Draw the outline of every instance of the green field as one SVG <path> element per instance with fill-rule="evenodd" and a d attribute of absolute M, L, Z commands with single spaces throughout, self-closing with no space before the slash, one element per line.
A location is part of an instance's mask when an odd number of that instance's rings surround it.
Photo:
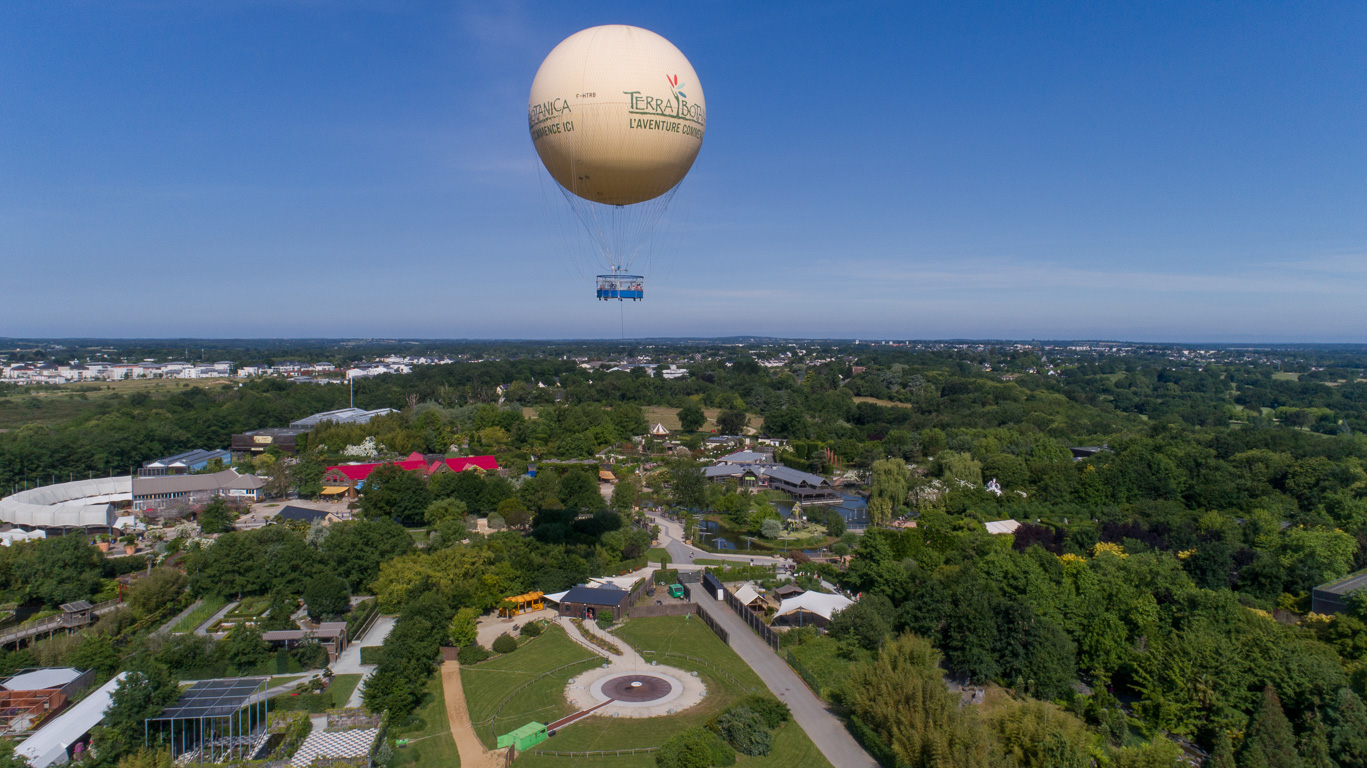
<path fill-rule="evenodd" d="M 205 622 L 228 603 L 226 599 L 214 596 L 206 596 L 202 604 L 171 628 L 171 632 L 186 633 L 193 631 L 196 627 Z"/>
<path fill-rule="evenodd" d="M 662 617 L 631 619 L 615 633 L 650 660 L 688 671 L 696 671 L 707 686 L 708 695 L 701 704 L 678 715 L 645 719 L 591 717 L 566 728 L 539 747 L 522 754 L 516 761 L 517 767 L 558 766 L 565 768 L 632 768 L 655 765 L 652 757 L 643 753 L 632 756 L 600 756 L 571 758 L 536 754 L 537 749 L 560 751 L 591 751 L 655 747 L 683 730 L 701 725 L 742 695 L 767 689 L 745 663 L 696 618 Z M 776 732 L 774 752 L 763 758 L 738 757 L 737 766 L 810 766 L 830 768 L 828 763 L 805 733 L 792 722 Z"/>
<path fill-rule="evenodd" d="M 458 751 L 450 733 L 445 704 L 444 690 L 441 674 L 437 673 L 430 680 L 424 700 L 407 723 L 390 729 L 389 733 L 394 739 L 409 739 L 409 746 L 397 748 L 388 768 L 457 768 L 459 761 Z"/>
<path fill-rule="evenodd" d="M 125 396 L 137 392 L 144 392 L 154 398 L 164 398 L 191 386 L 212 389 L 231 381 L 224 379 L 200 379 L 193 382 L 163 379 L 141 379 L 115 382 L 84 382 L 32 390 L 24 388 L 0 397 L 0 429 L 14 429 L 30 424 L 51 425 L 60 423 L 98 409 L 103 401 L 116 394 Z"/>
<path fill-rule="evenodd" d="M 844 685 L 845 679 L 855 663 L 864 659 L 856 658 L 848 658 L 840 652 L 839 644 L 828 636 L 819 636 L 797 647 L 783 650 L 785 655 L 790 651 L 802 667 L 814 678 L 815 688 L 819 688 L 818 695 L 827 700 Z"/>
<path fill-rule="evenodd" d="M 601 663 L 601 658 L 571 640 L 558 625 L 550 625 L 543 634 L 511 653 L 493 658 L 474 666 L 461 666 L 461 679 L 471 719 L 479 738 L 491 749 L 495 746 L 497 734 L 508 732 L 530 721 L 548 723 L 573 712 L 563 695 L 568 679 Z M 557 672 L 550 671 L 566 665 L 572 665 Z"/>

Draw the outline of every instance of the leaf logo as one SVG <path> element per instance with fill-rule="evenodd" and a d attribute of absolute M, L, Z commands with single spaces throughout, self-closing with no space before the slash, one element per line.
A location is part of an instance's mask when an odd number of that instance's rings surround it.
<path fill-rule="evenodd" d="M 687 98 L 687 95 L 680 89 L 678 77 L 677 75 L 666 75 L 666 79 L 674 93 L 678 96 L 683 98 Z"/>

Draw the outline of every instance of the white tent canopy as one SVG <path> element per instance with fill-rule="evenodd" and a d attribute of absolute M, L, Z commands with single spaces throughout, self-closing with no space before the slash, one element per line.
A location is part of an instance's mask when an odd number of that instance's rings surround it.
<path fill-rule="evenodd" d="M 561 592 L 543 595 L 544 599 L 548 602 L 559 604 L 564 597 L 569 593 L 569 589 Z"/>
<path fill-rule="evenodd" d="M 56 484 L 22 491 L 0 500 L 0 521 L 18 525 L 49 527 L 109 526 L 113 519 L 113 503 L 132 500 L 132 478 L 126 477 L 98 478 Z"/>
<path fill-rule="evenodd" d="M 854 601 L 840 595 L 825 594 L 813 591 L 808 591 L 795 597 L 783 600 L 775 616 L 781 616 L 800 611 L 804 611 L 816 614 L 829 621 L 837 613 L 852 605 Z"/>

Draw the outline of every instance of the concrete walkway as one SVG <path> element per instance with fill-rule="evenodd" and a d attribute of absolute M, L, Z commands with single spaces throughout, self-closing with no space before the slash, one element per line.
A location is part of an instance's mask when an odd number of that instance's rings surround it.
<path fill-rule="evenodd" d="M 852 737 L 841 722 L 785 662 L 772 651 L 739 616 L 723 603 L 702 594 L 699 600 L 700 607 L 729 633 L 731 647 L 765 683 L 776 696 L 790 707 L 794 718 L 830 763 L 838 768 L 877 768 L 877 764 Z"/>
<path fill-rule="evenodd" d="M 194 629 L 194 634 L 202 636 L 208 636 L 207 628 L 213 625 L 213 623 L 221 619 L 225 616 L 233 609 L 239 605 L 240 601 L 232 601 L 227 604 L 220 610 L 214 614 L 207 620 Z"/>
<path fill-rule="evenodd" d="M 395 623 L 397 618 L 381 616 L 374 623 L 366 634 L 349 645 L 330 667 L 335 674 L 361 674 L 362 678 L 351 695 L 346 705 L 348 707 L 361 707 L 363 687 L 366 680 L 375 669 L 375 665 L 361 665 L 360 660 L 361 647 L 381 646 Z"/>

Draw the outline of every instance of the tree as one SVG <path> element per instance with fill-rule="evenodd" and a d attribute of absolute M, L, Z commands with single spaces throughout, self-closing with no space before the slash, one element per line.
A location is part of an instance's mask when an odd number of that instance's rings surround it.
<path fill-rule="evenodd" d="M 520 498 L 511 497 L 500 502 L 497 507 L 496 511 L 498 515 L 502 516 L 509 527 L 520 530 L 525 528 L 531 520 L 532 515 Z"/>
<path fill-rule="evenodd" d="M 679 410 L 678 415 L 682 430 L 686 432 L 694 432 L 701 428 L 706 421 L 705 415 L 701 408 L 695 403 L 690 403 Z"/>
<path fill-rule="evenodd" d="M 1278 697 L 1271 686 L 1265 686 L 1260 702 L 1252 717 L 1239 753 L 1239 764 L 1241 768 L 1302 768 L 1303 762 L 1297 751 L 1296 738 L 1291 725 L 1285 715 Z"/>
<path fill-rule="evenodd" d="M 14 556 L 12 587 L 24 588 L 27 598 L 38 600 L 55 607 L 63 603 L 91 598 L 100 588 L 101 570 L 104 559 L 98 549 L 88 544 L 84 536 L 59 536 L 4 550 Z"/>
<path fill-rule="evenodd" d="M 1331 751 L 1335 756 L 1341 768 L 1367 768 L 1367 710 L 1362 701 L 1351 689 L 1345 687 L 1340 689 L 1329 717 Z"/>
<path fill-rule="evenodd" d="M 111 695 L 110 703 L 99 726 L 92 731 L 92 747 L 100 762 L 106 765 L 114 765 L 125 755 L 143 746 L 144 721 L 160 714 L 164 708 L 175 702 L 179 696 L 178 688 L 165 666 L 143 659 L 136 662 L 116 687 Z"/>
<path fill-rule="evenodd" d="M 320 549 L 332 572 L 346 579 L 353 593 L 365 593 L 378 574 L 381 564 L 413 550 L 413 540 L 401 524 L 390 518 L 381 518 L 376 520 L 350 521 L 331 525 L 329 534 L 322 543 Z"/>
<path fill-rule="evenodd" d="M 370 519 L 389 517 L 407 526 L 421 525 L 428 505 L 432 500 L 421 473 L 406 471 L 393 464 L 384 464 L 373 471 L 366 480 L 360 503 L 363 514 Z"/>
<path fill-rule="evenodd" d="M 718 431 L 722 434 L 727 435 L 742 435 L 748 420 L 747 414 L 741 410 L 725 410 L 720 413 L 716 421 Z"/>
<path fill-rule="evenodd" d="M 709 768 L 713 766 L 729 766 L 735 764 L 735 753 L 717 734 L 710 730 L 700 727 L 686 730 L 668 739 L 655 754 L 656 768 Z"/>
<path fill-rule="evenodd" d="M 184 574 L 172 568 L 159 567 L 152 570 L 148 576 L 135 583 L 129 591 L 125 601 L 140 615 L 145 616 L 150 615 L 170 606 L 178 601 L 186 586 L 187 580 Z"/>
<path fill-rule="evenodd" d="M 620 512 L 631 512 L 635 507 L 638 500 L 638 489 L 635 479 L 629 477 L 619 481 L 613 490 L 609 507 Z"/>
<path fill-rule="evenodd" d="M 1086 768 L 1093 764 L 1091 752 L 1098 740 L 1079 719 L 1051 704 L 1034 699 L 993 710 L 987 721 L 997 736 L 999 748 L 1010 760 L 1004 764 L 1028 768 Z"/>
<path fill-rule="evenodd" d="M 675 505 L 689 509 L 701 508 L 705 505 L 706 495 L 706 482 L 702 467 L 693 459 L 682 458 L 672 461 L 668 471 L 671 495 Z"/>
<path fill-rule="evenodd" d="M 307 608 L 309 617 L 315 621 L 341 616 L 345 614 L 349 608 L 350 594 L 347 581 L 331 573 L 323 572 L 313 577 L 305 586 L 303 593 L 303 599 Z"/>
<path fill-rule="evenodd" d="M 764 756 L 769 754 L 773 745 L 773 736 L 762 717 L 751 708 L 743 706 L 736 706 L 728 709 L 717 718 L 715 729 L 737 752 L 751 756 Z"/>
<path fill-rule="evenodd" d="M 424 514 L 424 519 L 428 528 L 435 528 L 441 523 L 447 520 L 454 519 L 463 520 L 467 512 L 467 504 L 455 498 L 440 498 L 430 503 Z"/>
<path fill-rule="evenodd" d="M 777 539 L 783 533 L 782 525 L 778 520 L 770 518 L 764 520 L 761 526 L 761 536 L 767 539 Z"/>
<path fill-rule="evenodd" d="M 909 475 L 905 462 L 899 459 L 884 459 L 873 462 L 872 475 L 871 500 L 886 500 L 889 504 L 883 508 L 894 510 L 906 503 L 908 492 Z"/>
<path fill-rule="evenodd" d="M 452 646 L 461 647 L 474 644 L 477 638 L 477 628 L 476 623 L 481 614 L 478 609 L 467 607 L 458 610 L 451 621 L 448 631 L 448 641 Z"/>
<path fill-rule="evenodd" d="M 883 645 L 876 659 L 853 666 L 844 687 L 846 704 L 852 715 L 886 742 L 899 760 L 913 767 L 984 768 L 990 764 L 992 741 L 972 708 L 959 708 L 959 697 L 948 691 L 938 666 L 940 655 L 928 641 L 911 634 L 905 634 Z"/>
<path fill-rule="evenodd" d="M 263 639 L 261 630 L 241 624 L 234 627 L 215 649 L 215 653 L 219 659 L 240 673 L 257 667 L 270 657 L 270 649 Z"/>
<path fill-rule="evenodd" d="M 868 594 L 861 600 L 835 614 L 829 624 L 829 632 L 832 637 L 849 641 L 862 648 L 875 651 L 880 648 L 892 631 L 891 618 L 894 612 L 891 602 L 884 596 L 877 594 Z"/>
<path fill-rule="evenodd" d="M 199 514 L 198 521 L 201 531 L 206 534 L 215 534 L 228 532 L 233 530 L 234 516 L 223 497 L 215 497 Z"/>

